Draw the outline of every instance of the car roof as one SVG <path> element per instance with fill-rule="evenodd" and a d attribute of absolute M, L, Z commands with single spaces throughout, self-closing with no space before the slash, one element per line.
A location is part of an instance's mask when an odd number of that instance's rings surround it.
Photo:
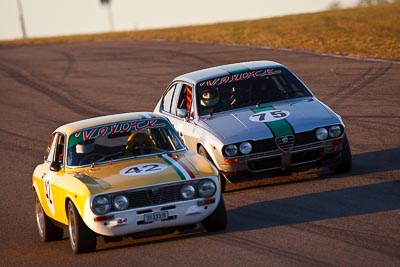
<path fill-rule="evenodd" d="M 111 124 L 116 122 L 120 122 L 138 120 L 148 119 L 155 118 L 165 119 L 167 121 L 164 117 L 158 114 L 151 112 L 132 112 L 130 113 L 126 113 L 109 115 L 91 118 L 86 119 L 69 123 L 61 126 L 57 128 L 54 132 L 62 132 L 69 135 L 77 131 L 82 129 L 89 128 L 99 125 L 104 125 Z"/>
<path fill-rule="evenodd" d="M 286 67 L 279 63 L 272 61 L 260 60 L 262 61 L 252 61 L 236 63 L 225 65 L 217 66 L 199 70 L 181 75 L 175 78 L 174 81 L 181 80 L 189 81 L 194 84 L 202 81 L 235 73 L 250 71 L 257 70 L 265 68 L 282 67 Z"/>

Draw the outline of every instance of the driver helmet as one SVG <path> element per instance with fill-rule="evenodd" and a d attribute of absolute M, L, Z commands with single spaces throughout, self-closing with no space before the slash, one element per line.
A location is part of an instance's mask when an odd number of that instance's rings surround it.
<path fill-rule="evenodd" d="M 211 89 L 206 89 L 201 92 L 201 97 L 200 104 L 205 107 L 211 107 L 215 105 L 219 102 L 219 98 L 218 89 L 216 88 L 209 88 Z"/>

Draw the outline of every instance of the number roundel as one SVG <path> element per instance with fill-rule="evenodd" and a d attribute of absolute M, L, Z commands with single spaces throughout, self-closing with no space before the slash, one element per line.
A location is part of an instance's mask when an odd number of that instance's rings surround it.
<path fill-rule="evenodd" d="M 148 163 L 144 164 L 139 164 L 127 167 L 121 170 L 120 169 L 120 174 L 130 176 L 146 175 L 155 173 L 160 172 L 168 168 L 168 166 L 164 164 L 158 163 Z"/>
<path fill-rule="evenodd" d="M 279 120 L 287 118 L 290 114 L 290 112 L 285 110 L 268 110 L 260 112 L 254 114 L 249 117 L 250 120 L 254 122 L 270 122 Z"/>

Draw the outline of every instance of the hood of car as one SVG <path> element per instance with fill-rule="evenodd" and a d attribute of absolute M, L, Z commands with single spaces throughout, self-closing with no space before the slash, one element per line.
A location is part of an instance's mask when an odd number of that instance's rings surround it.
<path fill-rule="evenodd" d="M 107 164 L 98 165 L 93 168 L 88 168 L 84 171 L 75 174 L 75 177 L 79 179 L 88 186 L 89 190 L 93 193 L 97 193 L 141 187 L 172 182 L 194 179 L 200 177 L 213 175 L 217 175 L 217 171 L 202 157 L 192 152 L 185 151 L 180 153 L 165 154 L 128 160 L 117 162 L 111 162 Z"/>
<path fill-rule="evenodd" d="M 256 140 L 288 135 L 293 135 L 297 133 L 313 130 L 318 127 L 341 123 L 341 118 L 325 105 L 316 99 L 311 98 L 303 99 L 277 102 L 269 105 L 265 104 L 259 107 L 249 107 L 223 113 L 216 113 L 211 117 L 200 122 L 204 128 L 220 137 L 226 143 L 230 143 L 248 140 Z"/>

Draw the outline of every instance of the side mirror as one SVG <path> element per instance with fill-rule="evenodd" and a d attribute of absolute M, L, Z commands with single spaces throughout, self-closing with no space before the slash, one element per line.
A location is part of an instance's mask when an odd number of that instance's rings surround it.
<path fill-rule="evenodd" d="M 50 170 L 56 172 L 58 172 L 61 168 L 61 166 L 59 162 L 57 161 L 53 161 L 50 166 Z"/>
<path fill-rule="evenodd" d="M 177 116 L 181 118 L 186 118 L 187 114 L 187 113 L 186 109 L 177 109 Z"/>

